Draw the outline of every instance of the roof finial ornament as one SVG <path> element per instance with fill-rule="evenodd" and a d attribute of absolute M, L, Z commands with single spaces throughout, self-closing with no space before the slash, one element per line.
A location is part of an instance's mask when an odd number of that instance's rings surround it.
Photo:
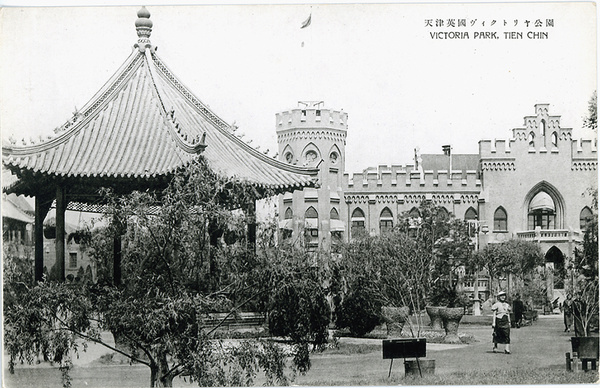
<path fill-rule="evenodd" d="M 152 31 L 153 22 L 150 19 L 150 12 L 149 12 L 144 5 L 137 13 L 138 18 L 135 22 L 136 29 L 138 37 L 138 43 L 134 46 L 142 52 L 144 52 L 146 48 L 150 48 L 152 51 L 153 47 L 149 39 Z"/>

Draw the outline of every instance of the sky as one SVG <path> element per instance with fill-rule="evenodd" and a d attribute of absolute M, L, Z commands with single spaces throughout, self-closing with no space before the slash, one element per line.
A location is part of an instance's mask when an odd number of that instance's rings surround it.
<path fill-rule="evenodd" d="M 511 129 L 523 126 L 523 116 L 533 115 L 535 103 L 550 103 L 550 114 L 562 116 L 562 127 L 574 128 L 574 138 L 594 136 L 582 127 L 589 100 L 597 85 L 596 24 L 597 12 L 594 3 L 471 3 L 305 4 L 161 6 L 145 1 L 154 25 L 150 40 L 158 47 L 157 53 L 177 77 L 202 101 L 227 122 L 236 124 L 247 139 L 272 155 L 277 151 L 275 113 L 297 107 L 300 100 L 324 101 L 324 107 L 349 113 L 345 172 L 358 172 L 370 166 L 411 163 L 415 146 L 423 153 L 441 153 L 442 144 L 451 144 L 455 153 L 477 153 L 479 139 L 511 138 Z M 9 7 L 2 9 L 0 33 L 0 127 L 3 139 L 47 136 L 71 117 L 74 110 L 83 106 L 127 58 L 137 40 L 134 24 L 141 2 L 132 1 L 133 6 L 109 7 Z M 466 32 L 469 39 L 433 39 L 431 33 Z M 547 39 L 529 39 L 527 33 L 547 32 Z M 505 32 L 522 32 L 522 39 L 506 39 Z M 310 14 L 312 23 L 304 29 L 299 28 Z M 465 26 L 448 26 L 449 21 L 465 21 Z M 19 1 L 0 0 L 3 5 L 16 5 Z M 542 27 L 533 25 L 539 18 Z"/>

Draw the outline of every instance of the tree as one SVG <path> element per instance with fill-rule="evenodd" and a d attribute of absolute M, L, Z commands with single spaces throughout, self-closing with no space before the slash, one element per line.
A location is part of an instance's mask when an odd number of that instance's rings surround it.
<path fill-rule="evenodd" d="M 544 258 L 541 249 L 537 243 L 516 239 L 511 239 L 498 244 L 489 244 L 484 248 L 473 255 L 473 260 L 472 265 L 486 269 L 489 275 L 492 285 L 494 279 L 498 279 L 504 275 L 513 274 L 523 279 L 532 274 L 534 269 L 544 264 Z"/>
<path fill-rule="evenodd" d="M 269 331 L 272 335 L 288 337 L 295 346 L 295 364 L 300 372 L 305 372 L 310 368 L 309 347 L 312 343 L 314 349 L 323 350 L 329 336 L 328 330 L 331 313 L 329 304 L 326 297 L 325 280 L 328 276 L 327 266 L 316 261 L 318 256 L 295 244 L 282 244 L 278 246 L 265 246 L 261 243 L 260 250 L 264 252 L 263 258 L 266 262 L 260 266 L 263 270 L 260 279 L 265 279 L 255 286 L 264 288 L 264 309 L 268 314 Z M 280 286 L 269 289 L 274 282 Z M 260 238 L 264 241 L 270 239 Z"/>
<path fill-rule="evenodd" d="M 598 190 L 595 188 L 587 190 L 592 198 L 592 207 L 594 210 L 592 219 L 588 221 L 584 235 L 583 242 L 575 248 L 574 253 L 573 272 L 574 282 L 572 289 L 574 296 L 574 315 L 576 331 L 576 335 L 588 335 L 592 329 L 597 329 L 598 325 L 599 304 L 598 287 L 598 216 L 597 212 L 598 208 Z"/>
<path fill-rule="evenodd" d="M 591 280 L 598 276 L 598 216 L 597 212 L 598 208 L 598 189 L 589 189 L 588 192 L 592 198 L 592 202 L 593 216 L 587 223 L 583 238 L 583 242 L 575 248 L 574 255 L 574 269 L 579 275 L 583 275 L 585 279 Z"/>
<path fill-rule="evenodd" d="M 414 217 L 407 213 L 400 216 L 398 223 L 393 230 L 379 236 L 364 235 L 354 239 L 344 247 L 342 257 L 335 271 L 343 279 L 336 282 L 345 285 L 345 293 L 342 299 L 342 311 L 347 298 L 352 296 L 351 303 L 363 300 L 361 293 L 368 293 L 370 304 L 360 303 L 363 313 L 380 314 L 381 306 L 399 307 L 408 306 L 413 311 L 421 311 L 433 296 L 434 286 L 446 283 L 445 293 L 450 289 L 454 292 L 457 286 L 455 275 L 458 268 L 466 263 L 472 249 L 465 222 L 455 219 L 439 207 L 425 201 L 419 208 L 419 217 Z M 346 321 L 338 322 L 338 325 L 349 325 L 348 319 L 352 314 L 347 313 L 345 317 Z M 416 332 L 410 320 L 410 329 Z M 418 324 L 416 329 L 417 335 L 421 326 Z M 459 298 L 454 298 L 450 303 L 454 302 Z M 345 309 L 351 313 L 351 309 Z"/>
<path fill-rule="evenodd" d="M 5 345 L 10 357 L 9 366 L 13 372 L 16 360 L 31 362 L 41 353 L 60 365 L 67 387 L 70 358 L 81 349 L 80 343 L 95 342 L 127 357 L 133 362 L 149 366 L 151 386 L 172 386 L 173 378 L 180 376 L 204 385 L 234 386 L 251 384 L 260 369 L 264 372 L 268 383 L 282 385 L 290 381 L 285 372 L 287 352 L 274 343 L 257 339 L 241 341 L 238 346 L 218 340 L 219 325 L 211 324 L 213 312 L 225 312 L 229 317 L 247 308 L 268 307 L 269 294 L 281 288 L 291 271 L 296 274 L 298 282 L 307 282 L 295 262 L 284 263 L 285 255 L 281 255 L 282 261 L 272 266 L 267 256 L 246 241 L 246 217 L 231 210 L 242 208 L 258 196 L 257 188 L 248 184 L 219 176 L 211 171 L 201 158 L 176 174 L 168 189 L 159 194 L 135 192 L 125 197 L 116 197 L 104 191 L 108 228 L 98 231 L 88 251 L 98 266 L 98 282 L 65 283 L 48 281 L 21 287 L 15 282 L 5 283 L 14 297 L 11 304 L 5 304 Z M 123 282 L 118 286 L 113 285 L 111 266 L 112 242 L 115 236 L 121 236 Z M 306 347 L 298 346 L 292 352 L 294 367 L 301 371 L 308 370 Z M 102 341 L 101 330 L 115 333 L 116 348 Z M 324 339 L 292 337 L 292 341 L 320 341 Z M 300 304 L 313 294 L 299 293 Z"/>
<path fill-rule="evenodd" d="M 469 265 L 473 249 L 472 239 L 469 235 L 468 222 L 456 218 L 442 207 L 423 201 L 418 209 L 420 217 L 416 218 L 409 213 L 402 214 L 399 220 L 399 230 L 409 238 L 413 240 L 416 245 L 413 249 L 422 257 L 418 263 L 410 263 L 409 268 L 415 265 L 422 267 L 419 271 L 425 271 L 426 278 L 415 278 L 414 283 L 425 284 L 426 292 L 420 306 L 424 307 L 425 303 L 455 307 L 464 306 L 465 300 L 458 288 L 458 270 Z"/>
<path fill-rule="evenodd" d="M 594 92 L 588 103 L 588 116 L 584 118 L 584 126 L 593 130 L 597 132 L 597 91 Z"/>

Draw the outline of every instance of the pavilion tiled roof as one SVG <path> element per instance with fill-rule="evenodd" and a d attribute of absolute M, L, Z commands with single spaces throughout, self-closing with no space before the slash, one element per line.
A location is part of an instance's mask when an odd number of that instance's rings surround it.
<path fill-rule="evenodd" d="M 30 224 L 34 223 L 34 218 L 29 209 L 31 208 L 24 200 L 22 196 L 17 196 L 14 194 L 8 194 L 10 195 L 3 194 L 2 205 L 2 217 Z M 23 204 L 26 204 L 24 209 Z"/>
<path fill-rule="evenodd" d="M 293 166 L 270 157 L 254 149 L 235 135 L 234 128 L 219 117 L 197 98 L 178 80 L 157 55 L 149 40 L 151 25 L 148 12 L 143 8 L 138 14 L 136 25 L 140 38 L 129 57 L 121 67 L 91 100 L 69 120 L 55 131 L 55 136 L 35 144 L 2 144 L 2 163 L 18 175 L 24 171 L 37 175 L 69 178 L 146 179 L 169 175 L 202 154 L 215 172 L 263 187 L 275 188 L 280 191 L 315 185 L 318 170 Z M 10 191 L 19 191 L 17 181 Z"/>

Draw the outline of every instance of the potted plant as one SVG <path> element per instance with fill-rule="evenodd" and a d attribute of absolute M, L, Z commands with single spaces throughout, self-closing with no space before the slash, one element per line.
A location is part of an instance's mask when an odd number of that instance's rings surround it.
<path fill-rule="evenodd" d="M 430 326 L 431 330 L 443 330 L 443 323 L 441 313 L 440 311 L 446 307 L 436 305 L 434 306 L 426 306 L 426 312 L 428 315 L 430 319 Z"/>
<path fill-rule="evenodd" d="M 382 317 L 386 325 L 386 330 L 388 336 L 393 333 L 401 335 L 406 322 L 409 319 L 410 309 L 408 306 L 399 307 L 387 306 L 382 306 Z"/>
<path fill-rule="evenodd" d="M 431 299 L 437 305 L 442 306 L 437 308 L 439 312 L 439 319 L 441 320 L 442 326 L 445 332 L 444 342 L 451 343 L 459 343 L 461 342 L 458 336 L 458 328 L 461 320 L 469 303 L 469 299 L 462 293 L 457 291 L 455 286 L 437 286 L 433 287 Z"/>
<path fill-rule="evenodd" d="M 410 307 L 399 308 L 400 318 L 404 318 L 409 328 L 407 333 L 411 337 L 388 341 L 384 341 L 384 358 L 389 358 L 390 350 L 395 350 L 395 358 L 404 358 L 404 368 L 406 376 L 411 376 L 429 374 L 435 374 L 435 359 L 426 359 L 426 346 L 427 340 L 423 336 L 423 331 L 424 327 L 421 312 L 423 306 L 422 301 L 425 294 L 424 284 L 418 279 L 420 277 L 414 275 L 418 272 L 412 272 L 408 270 L 400 277 L 407 286 L 402 294 L 402 298 Z M 388 357 L 386 357 L 386 346 L 388 349 Z M 410 315 L 411 310 L 413 313 L 412 319 Z"/>
<path fill-rule="evenodd" d="M 69 243 L 73 242 L 76 244 L 89 243 L 89 242 L 91 238 L 91 232 L 88 230 L 83 229 L 79 229 L 75 231 L 71 233 L 70 233 L 67 239 L 67 243 Z"/>

